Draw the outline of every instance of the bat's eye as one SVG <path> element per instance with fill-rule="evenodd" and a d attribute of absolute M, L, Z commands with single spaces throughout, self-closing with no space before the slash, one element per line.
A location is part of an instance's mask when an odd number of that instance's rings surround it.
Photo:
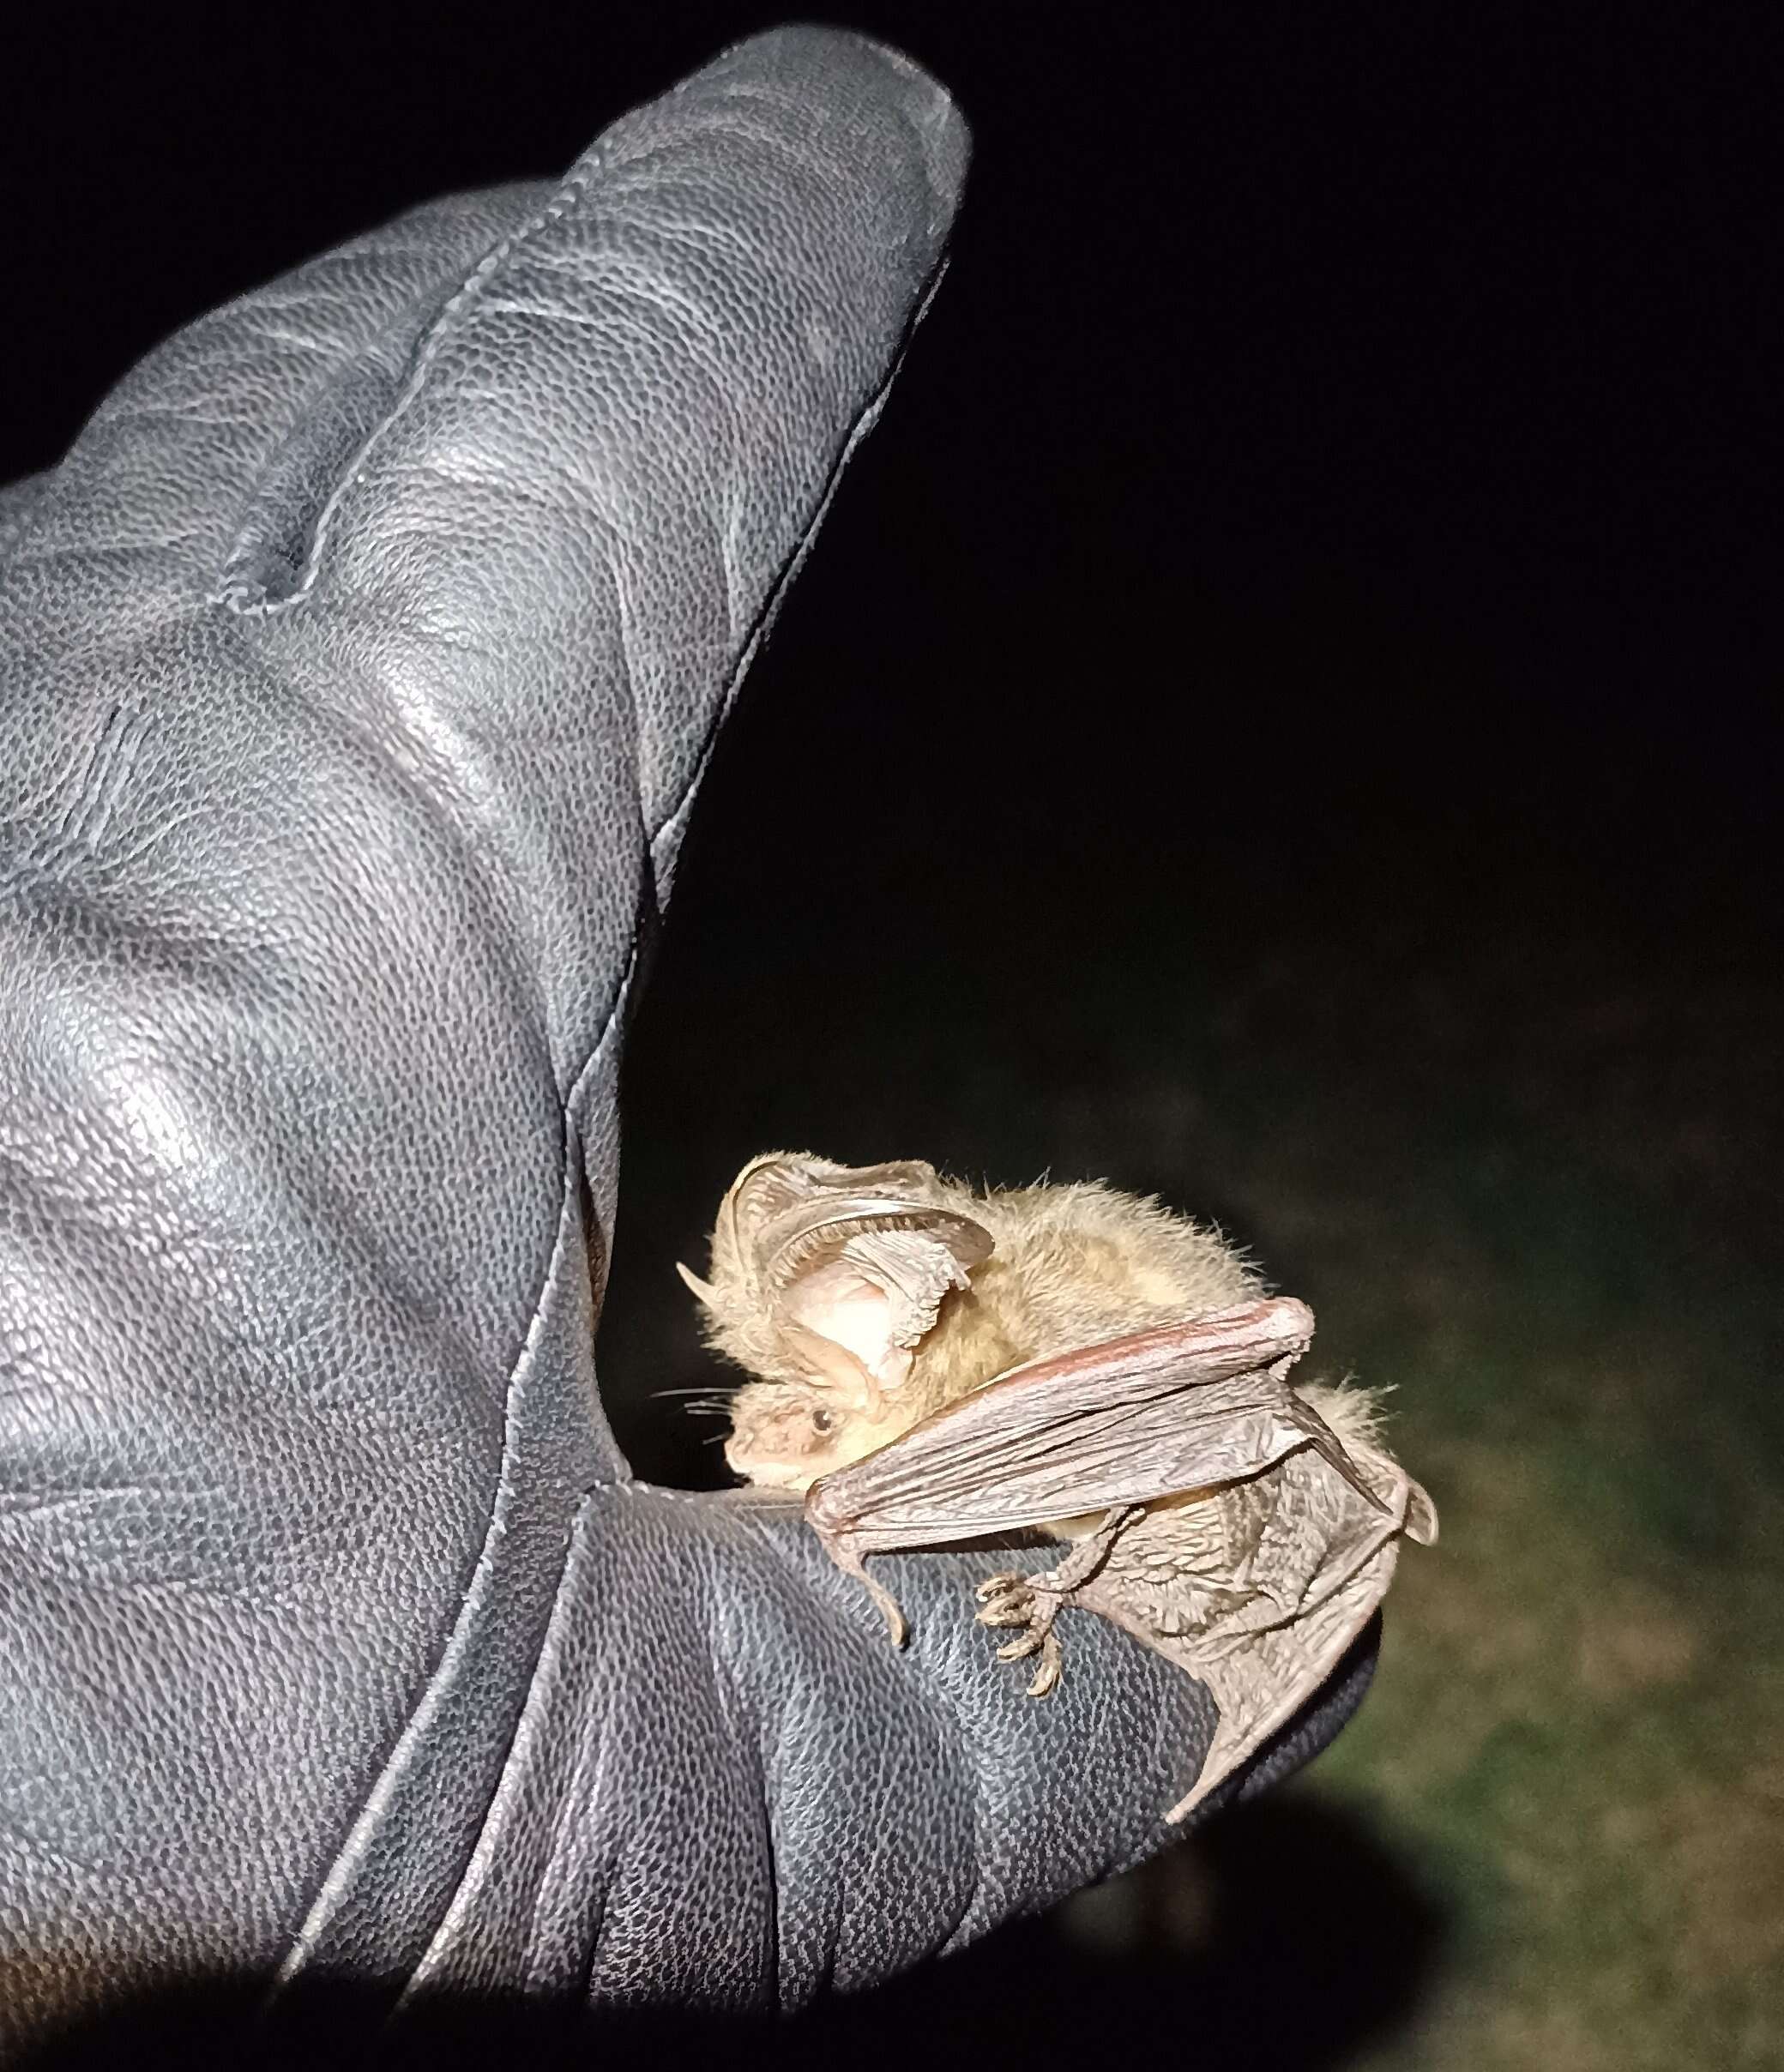
<path fill-rule="evenodd" d="M 819 1407 L 811 1412 L 811 1424 L 814 1431 L 821 1436 L 827 1436 L 834 1430 L 835 1421 L 834 1413 L 826 1408 Z"/>

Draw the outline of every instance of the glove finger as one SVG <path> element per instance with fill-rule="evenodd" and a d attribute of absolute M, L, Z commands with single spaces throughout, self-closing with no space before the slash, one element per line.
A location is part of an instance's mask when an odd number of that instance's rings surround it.
<path fill-rule="evenodd" d="M 383 419 L 431 323 L 479 259 L 544 205 L 553 189 L 539 183 L 431 201 L 203 315 L 148 355 L 103 399 L 63 461 L 41 478 L 28 511 L 0 513 L 0 548 L 15 555 L 10 601 L 44 641 L 139 631 L 147 620 L 187 619 L 210 602 L 221 581 L 262 587 L 276 578 L 272 558 L 292 549 L 269 519 L 289 527 L 315 483 L 339 474 Z"/>
<path fill-rule="evenodd" d="M 638 816 L 665 873 L 685 798 L 716 719 L 853 440 L 872 413 L 919 300 L 935 271 L 966 165 L 965 129 L 941 90 L 896 56 L 849 35 L 799 28 L 756 38 L 616 125 L 578 162 L 553 198 L 481 258 L 418 346 L 407 381 L 326 499 L 264 515 L 233 560 L 225 587 L 237 606 L 303 622 L 300 637 L 341 669 L 344 639 L 372 690 L 408 723 L 479 754 L 480 778 L 574 813 L 612 785 L 617 750 L 628 751 Z"/>

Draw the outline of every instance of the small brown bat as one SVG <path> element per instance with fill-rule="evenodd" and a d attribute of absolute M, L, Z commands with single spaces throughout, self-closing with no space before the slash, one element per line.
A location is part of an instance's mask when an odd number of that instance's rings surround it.
<path fill-rule="evenodd" d="M 750 1161 L 726 1195 L 714 1232 L 710 1280 L 681 1271 L 705 1308 L 709 1342 L 756 1377 L 735 1392 L 726 1461 L 753 1486 L 804 1493 L 806 1516 L 838 1565 L 861 1580 L 902 1645 L 903 1612 L 864 1567 L 866 1555 L 1038 1530 L 1074 1544 L 1051 1571 L 993 1575 L 979 1589 L 981 1623 L 1022 1629 L 999 1657 L 1040 1656 L 1029 1695 L 1046 1696 L 1061 1674 L 1056 1616 L 1066 1603 L 1096 1611 L 1203 1681 L 1219 1705 L 1218 1726 L 1195 1788 L 1167 1816 L 1180 1819 L 1312 1695 L 1372 1613 L 1391 1581 L 1399 1537 L 1436 1539 L 1431 1502 L 1378 1444 L 1374 1399 L 1360 1391 L 1289 1385 L 1287 1371 L 1311 1342 L 1313 1316 L 1302 1303 L 1265 1297 L 1256 1274 L 1216 1233 L 1100 1184 L 973 1192 L 917 1160 L 856 1168 L 779 1152 Z"/>

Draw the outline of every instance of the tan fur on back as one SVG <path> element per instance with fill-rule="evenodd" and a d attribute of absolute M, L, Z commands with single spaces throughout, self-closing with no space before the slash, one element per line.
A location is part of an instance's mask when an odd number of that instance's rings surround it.
<path fill-rule="evenodd" d="M 991 1233 L 997 1249 L 973 1276 L 971 1288 L 949 1298 L 934 1329 L 919 1349 L 910 1386 L 924 1415 L 1019 1363 L 1241 1303 L 1262 1292 L 1258 1277 L 1216 1234 L 1171 1214 L 1156 1203 L 1120 1193 L 1100 1183 L 993 1191 L 973 1199 L 973 1212 Z"/>

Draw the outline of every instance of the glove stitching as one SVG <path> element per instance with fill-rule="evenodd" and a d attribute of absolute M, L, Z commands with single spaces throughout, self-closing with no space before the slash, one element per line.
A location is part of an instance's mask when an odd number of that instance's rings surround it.
<path fill-rule="evenodd" d="M 491 1832 L 511 1777 L 525 1780 L 529 1772 L 521 1745 L 539 1737 L 535 1708 L 549 1704 L 552 1688 L 540 1670 L 561 1648 L 566 1611 L 574 1603 L 570 1587 L 591 1500 L 585 1496 L 570 1516 L 564 1537 L 558 1581 L 534 1667 L 484 1817 L 459 1880 L 437 1926 L 390 2013 L 392 2023 L 427 1992 L 429 1969 L 449 1953 L 454 1933 L 469 1922 L 475 1902 L 473 1882 L 489 1849 L 500 1844 Z M 579 1751 L 554 1822 L 553 1840 L 542 1861 L 535 1888 L 523 1952 L 522 1975 L 529 1984 L 539 1983 L 533 1962 L 539 1941 L 540 1916 L 560 1848 L 558 1838 L 582 1803 L 576 1788 L 586 1773 L 584 1753 Z"/>
<path fill-rule="evenodd" d="M 764 1949 L 761 1952 L 767 1977 L 775 1982 L 778 2003 L 781 1964 L 780 1881 L 779 1877 L 773 1795 L 769 1789 L 768 1753 L 762 1744 L 762 1730 L 767 1723 L 762 1706 L 746 1701 L 734 1668 L 733 1610 L 724 1590 L 722 1575 L 714 1594 L 715 1627 L 710 1652 L 715 1670 L 720 1710 L 735 1749 L 753 1748 L 760 1860 L 768 1887 L 762 1912 Z"/>

